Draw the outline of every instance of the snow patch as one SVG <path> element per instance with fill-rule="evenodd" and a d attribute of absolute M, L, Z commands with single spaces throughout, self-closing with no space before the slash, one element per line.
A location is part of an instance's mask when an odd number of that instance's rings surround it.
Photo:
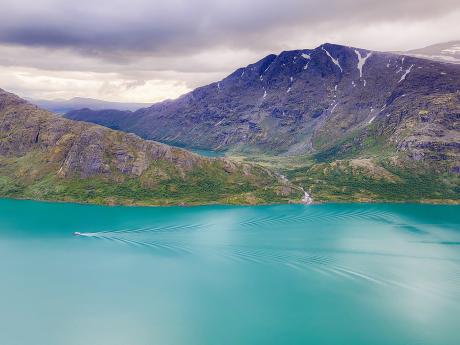
<path fill-rule="evenodd" d="M 300 55 L 305 59 L 310 60 L 311 58 L 311 56 L 309 54 L 303 53 Z"/>
<path fill-rule="evenodd" d="M 412 64 L 405 72 L 401 77 L 401 78 L 398 82 L 398 83 L 402 82 L 411 71 L 411 70 L 414 66 L 414 64 Z"/>
<path fill-rule="evenodd" d="M 263 74 L 268 71 L 268 70 L 271 66 L 273 64 L 269 64 L 269 66 L 267 66 L 267 68 L 261 73 Z"/>
<path fill-rule="evenodd" d="M 438 59 L 443 60 L 449 62 L 453 62 L 458 63 L 460 60 L 460 59 L 457 58 L 453 56 L 445 55 L 431 55 L 430 57 L 433 59 Z M 422 55 L 421 58 L 426 57 Z"/>
<path fill-rule="evenodd" d="M 287 90 L 287 94 L 288 93 L 291 91 L 291 87 L 290 86 Z"/>
<path fill-rule="evenodd" d="M 448 54 L 455 54 L 460 53 L 460 45 L 455 45 L 450 48 L 443 49 L 442 52 L 444 52 Z"/>
<path fill-rule="evenodd" d="M 374 116 L 369 120 L 368 124 L 371 124 L 374 120 L 376 116 Z"/>
<path fill-rule="evenodd" d="M 339 67 L 340 71 L 343 72 L 343 70 L 340 64 L 338 59 L 334 59 L 328 51 L 323 47 L 321 47 L 323 51 L 327 54 L 334 64 Z"/>
<path fill-rule="evenodd" d="M 358 69 L 360 74 L 360 78 L 362 78 L 363 74 L 363 68 L 366 62 L 366 60 L 373 54 L 370 52 L 369 51 L 365 57 L 364 58 L 358 50 L 354 50 L 358 58 L 358 60 L 357 69 Z"/>
<path fill-rule="evenodd" d="M 330 114 L 332 114 L 337 106 L 339 104 L 337 103 L 335 104 L 334 105 L 331 110 Z"/>
<path fill-rule="evenodd" d="M 265 99 L 267 95 L 267 91 L 264 89 L 263 99 Z"/>

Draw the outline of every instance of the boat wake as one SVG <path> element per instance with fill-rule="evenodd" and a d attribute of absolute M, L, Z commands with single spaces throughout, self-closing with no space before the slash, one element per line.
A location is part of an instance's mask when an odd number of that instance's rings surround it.
<path fill-rule="evenodd" d="M 99 237 L 101 236 L 97 233 L 78 232 L 73 232 L 74 236 L 91 237 Z"/>

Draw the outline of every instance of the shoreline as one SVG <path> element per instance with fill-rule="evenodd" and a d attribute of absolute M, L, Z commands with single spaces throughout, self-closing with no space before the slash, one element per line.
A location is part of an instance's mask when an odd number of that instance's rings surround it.
<path fill-rule="evenodd" d="M 422 200 L 418 201 L 414 200 L 402 201 L 386 200 L 364 201 L 343 200 L 325 201 L 314 201 L 311 203 L 307 204 L 301 200 L 297 201 L 287 202 L 259 203 L 255 204 L 209 202 L 211 203 L 198 203 L 188 204 L 184 203 L 158 204 L 128 203 L 111 204 L 107 203 L 88 202 L 65 200 L 37 199 L 29 198 L 20 198 L 0 196 L 0 200 L 35 201 L 33 202 L 54 203 L 71 204 L 85 206 L 125 207 L 179 207 L 188 208 L 195 207 L 218 206 L 252 207 L 263 206 L 302 205 L 307 207 L 310 206 L 332 204 L 361 204 L 365 205 L 370 204 L 396 204 L 419 205 L 460 206 L 460 200 Z"/>

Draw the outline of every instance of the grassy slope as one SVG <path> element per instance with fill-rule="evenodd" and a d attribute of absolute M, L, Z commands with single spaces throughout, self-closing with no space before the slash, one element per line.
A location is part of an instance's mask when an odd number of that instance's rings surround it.
<path fill-rule="evenodd" d="M 267 169 L 257 165 L 241 164 L 224 159 L 207 159 L 183 150 L 143 140 L 135 136 L 102 127 L 64 119 L 29 104 L 14 95 L 0 90 L 0 197 L 25 198 L 45 200 L 108 204 L 149 205 L 206 204 L 222 203 L 229 204 L 255 204 L 299 202 L 302 196 L 301 190 L 284 181 Z"/>
<path fill-rule="evenodd" d="M 291 182 L 304 188 L 310 192 L 316 202 L 418 202 L 441 203 L 460 203 L 460 175 L 450 173 L 448 164 L 443 162 L 436 162 L 426 163 L 410 160 L 399 154 L 390 146 L 381 144 L 382 140 L 379 136 L 365 139 L 360 150 L 352 146 L 350 150 L 342 150 L 343 146 L 353 142 L 354 137 L 350 136 L 337 145 L 316 155 L 289 157 L 236 157 L 242 161 L 254 161 L 279 172 L 288 177 Z"/>
<path fill-rule="evenodd" d="M 110 173 L 83 178 L 78 173 L 62 176 L 58 174 L 70 142 L 79 137 L 80 133 L 73 127 L 73 133 L 65 134 L 57 146 L 41 149 L 39 145 L 22 156 L 0 156 L 0 196 L 20 198 L 85 202 L 108 204 L 156 205 L 225 203 L 230 204 L 255 204 L 300 201 L 301 192 L 284 183 L 264 168 L 253 165 L 249 173 L 239 164 L 229 173 L 221 160 L 206 160 L 190 169 L 181 169 L 170 161 L 158 160 L 139 176 L 124 174 L 114 169 L 113 156 L 122 141 L 126 149 L 136 155 L 136 140 L 127 145 L 124 133 L 105 130 L 102 143 L 106 149 L 107 159 L 111 169 Z M 316 201 L 379 201 L 460 202 L 460 176 L 448 172 L 450 167 L 441 161 L 422 163 L 409 160 L 395 150 L 388 140 L 388 136 L 374 125 L 367 129 L 366 136 L 361 130 L 350 133 L 339 142 L 313 155 L 285 157 L 267 155 L 232 157 L 236 160 L 255 162 L 285 175 L 294 183 L 310 191 Z M 33 128 L 34 120 L 46 129 L 50 122 L 56 121 L 49 115 L 21 103 L 14 109 L 16 116 L 24 111 L 30 113 L 24 117 L 25 126 L 15 120 L 2 135 L 2 141 L 20 140 L 31 133 L 23 130 Z M 186 159 L 189 154 L 184 151 L 173 153 Z M 39 136 L 46 136 L 44 129 Z"/>
<path fill-rule="evenodd" d="M 174 165 L 168 162 L 159 161 L 152 165 L 140 178 L 119 174 L 108 177 L 98 176 L 87 178 L 74 177 L 70 178 L 62 178 L 55 175 L 56 167 L 43 164 L 44 153 L 32 152 L 27 155 L 19 158 L 0 158 L 0 195 L 5 197 L 78 202 L 87 203 L 140 205 L 209 204 L 217 203 L 230 204 L 257 204 L 290 202 L 300 200 L 301 192 L 291 190 L 285 186 L 281 185 L 263 169 L 258 169 L 257 174 L 246 175 L 242 168 L 236 173 L 229 174 L 224 171 L 217 161 L 206 166 L 194 168 L 183 175 Z"/>
<path fill-rule="evenodd" d="M 460 203 L 460 177 L 446 172 L 436 171 L 428 167 L 413 163 L 411 167 L 404 166 L 388 161 L 365 160 L 365 165 L 356 165 L 356 161 L 360 162 L 362 160 L 343 160 L 330 163 L 322 163 L 300 169 L 291 170 L 288 175 L 292 181 L 302 185 L 313 194 L 316 201 L 355 201 L 362 202 L 377 201 L 402 202 Z"/>

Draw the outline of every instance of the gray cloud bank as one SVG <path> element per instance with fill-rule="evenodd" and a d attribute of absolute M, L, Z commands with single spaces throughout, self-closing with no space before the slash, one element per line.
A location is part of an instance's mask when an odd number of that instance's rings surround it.
<path fill-rule="evenodd" d="M 12 44 L 52 47 L 71 47 L 92 55 L 111 57 L 129 57 L 131 53 L 145 52 L 168 55 L 172 52 L 179 53 L 189 53 L 219 45 L 235 48 L 246 48 L 249 44 L 252 48 L 283 47 L 283 42 L 273 42 L 270 33 L 279 36 L 278 31 L 301 26 L 308 30 L 315 30 L 315 26 L 329 26 L 328 31 L 332 29 L 339 30 L 343 27 L 361 27 L 386 22 L 404 21 L 408 23 L 425 20 L 446 15 L 460 9 L 460 3 L 456 0 L 433 1 L 429 0 L 390 0 L 384 1 L 338 0 L 327 1 L 321 0 L 244 0 L 219 1 L 205 0 L 133 0 L 129 1 L 111 0 L 82 0 L 78 1 L 44 0 L 27 1 L 19 0 L 2 0 L 6 14 L 0 22 L 0 42 Z"/>
<path fill-rule="evenodd" d="M 149 79 L 184 81 L 188 87 L 194 87 L 249 63 L 265 54 L 286 49 L 307 48 L 329 41 L 379 50 L 398 50 L 414 48 L 433 43 L 460 38 L 460 2 L 456 0 L 431 1 L 425 0 L 399 0 L 375 1 L 353 0 L 223 0 L 130 0 L 87 0 L 73 1 L 51 0 L 0 0 L 3 15 L 0 24 L 0 65 L 10 68 L 19 66 L 48 71 L 80 71 L 98 73 L 115 73 L 129 85 L 143 84 Z"/>

